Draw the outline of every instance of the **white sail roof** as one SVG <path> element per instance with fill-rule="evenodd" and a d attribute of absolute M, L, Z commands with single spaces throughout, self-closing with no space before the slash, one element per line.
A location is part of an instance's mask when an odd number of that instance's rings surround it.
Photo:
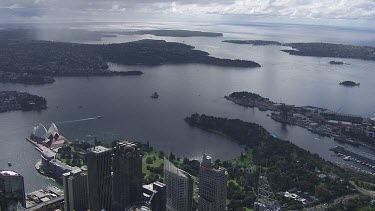
<path fill-rule="evenodd" d="M 43 126 L 45 125 L 39 124 L 38 126 L 34 127 L 33 131 L 33 135 L 36 137 L 43 139 L 44 139 L 47 133 L 47 131 L 45 127 Z"/>
<path fill-rule="evenodd" d="M 56 133 L 59 134 L 59 132 L 57 127 L 53 122 L 48 130 L 48 133 L 51 134 L 55 135 Z"/>

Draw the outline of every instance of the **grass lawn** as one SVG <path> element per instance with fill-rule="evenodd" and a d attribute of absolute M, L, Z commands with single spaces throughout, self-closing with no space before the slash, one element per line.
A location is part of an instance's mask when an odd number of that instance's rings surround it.
<path fill-rule="evenodd" d="M 146 177 L 151 173 L 148 169 L 147 171 L 147 166 L 154 167 L 159 167 L 164 162 L 163 158 L 159 158 L 159 151 L 154 151 L 150 152 L 144 152 L 147 153 L 143 156 L 142 161 L 142 172 L 146 174 Z M 151 157 L 153 159 L 155 158 L 152 163 L 153 164 L 147 164 L 146 161 L 148 157 Z M 162 174 L 161 176 L 163 176 Z"/>

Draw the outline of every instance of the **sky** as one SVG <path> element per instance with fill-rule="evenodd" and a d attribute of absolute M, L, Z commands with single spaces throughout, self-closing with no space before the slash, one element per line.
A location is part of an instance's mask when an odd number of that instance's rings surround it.
<path fill-rule="evenodd" d="M 136 20 L 141 21 L 147 19 L 153 20 L 157 19 L 166 20 L 218 21 L 227 22 L 243 22 L 248 19 L 258 21 L 276 22 L 281 21 L 295 23 L 318 23 L 364 25 L 375 22 L 375 0 L 121 0 L 123 1 L 115 0 L 0 0 L 0 22 L 23 22 L 28 21 L 32 22 L 67 21 L 109 21 Z"/>

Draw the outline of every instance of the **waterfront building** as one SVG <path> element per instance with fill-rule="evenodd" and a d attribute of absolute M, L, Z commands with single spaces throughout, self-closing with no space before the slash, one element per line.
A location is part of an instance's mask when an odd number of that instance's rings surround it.
<path fill-rule="evenodd" d="M 89 209 L 93 211 L 99 211 L 103 209 L 108 211 L 111 210 L 111 176 L 111 150 L 102 146 L 95 146 L 95 147 L 88 149 L 86 154 L 87 166 L 88 191 L 89 203 Z"/>
<path fill-rule="evenodd" d="M 198 204 L 199 208 L 198 211 L 222 211 L 226 210 L 227 188 L 227 177 L 228 175 L 226 169 L 222 167 L 216 166 L 212 163 L 212 158 L 204 154 L 200 167 L 199 184 L 199 200 Z"/>
<path fill-rule="evenodd" d="M 51 125 L 48 130 L 46 136 L 46 138 L 50 139 L 48 140 L 52 140 L 56 141 L 59 138 L 60 134 L 59 136 L 59 131 L 57 127 L 54 123 L 51 123 Z"/>
<path fill-rule="evenodd" d="M 113 149 L 113 179 L 112 198 L 113 210 L 116 211 L 124 210 L 124 208 L 131 206 L 142 201 L 142 181 L 143 177 L 142 172 L 142 158 L 140 150 L 136 144 L 128 141 L 124 141 L 122 142 L 118 142 Z"/>
<path fill-rule="evenodd" d="M 26 207 L 25 195 L 24 182 L 24 177 L 19 174 L 15 172 L 11 171 L 0 171 L 0 210 L 16 210 L 17 206 L 19 203 L 24 207 Z"/>
<path fill-rule="evenodd" d="M 79 211 L 83 211 L 88 210 L 88 196 L 87 177 L 87 173 L 86 171 L 81 169 L 77 169 L 67 173 L 63 174 L 64 199 L 64 210 L 67 211 L 74 210 Z"/>
<path fill-rule="evenodd" d="M 166 209 L 166 185 L 163 183 L 157 181 L 155 182 L 147 185 L 143 185 L 143 201 L 147 202 L 150 206 L 152 211 L 165 211 Z"/>
<path fill-rule="evenodd" d="M 40 124 L 39 125 L 33 128 L 33 132 L 30 137 L 31 139 L 36 141 L 41 140 L 39 141 L 44 141 L 46 137 L 47 131 L 44 125 Z"/>
<path fill-rule="evenodd" d="M 63 206 L 64 206 L 64 192 L 58 188 L 54 186 L 49 186 L 49 187 L 29 193 L 26 198 L 27 198 L 26 203 L 26 207 L 28 211 L 46 211 L 55 210 Z"/>
<path fill-rule="evenodd" d="M 166 186 L 167 191 L 166 204 L 166 211 L 192 211 L 193 195 L 193 189 L 194 181 L 192 176 L 188 173 L 176 167 L 175 165 L 165 158 L 164 159 L 164 178 Z"/>

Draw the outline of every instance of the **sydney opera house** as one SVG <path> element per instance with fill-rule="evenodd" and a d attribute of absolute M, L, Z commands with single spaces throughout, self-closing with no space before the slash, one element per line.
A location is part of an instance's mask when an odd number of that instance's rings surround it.
<path fill-rule="evenodd" d="M 46 147 L 53 148 L 61 147 L 66 141 L 59 133 L 59 131 L 57 127 L 53 122 L 47 131 L 46 127 L 42 124 L 37 125 L 39 126 L 34 127 L 32 134 L 31 133 L 30 139 L 37 142 L 37 143 L 45 145 Z"/>

